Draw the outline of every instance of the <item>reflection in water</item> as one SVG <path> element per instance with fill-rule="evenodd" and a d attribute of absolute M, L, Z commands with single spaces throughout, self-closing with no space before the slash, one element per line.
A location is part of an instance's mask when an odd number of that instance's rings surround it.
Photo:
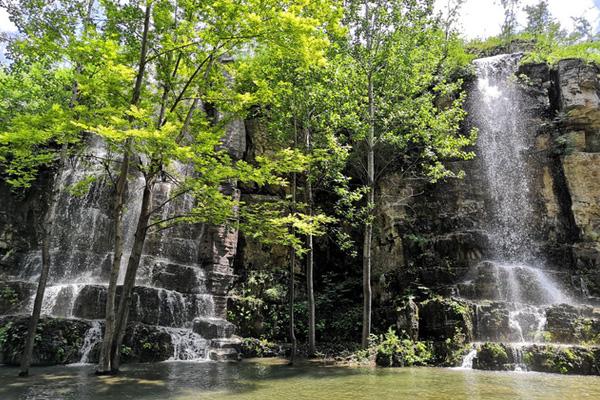
<path fill-rule="evenodd" d="M 277 400 L 292 399 L 331 400 L 369 399 L 388 400 L 395 399 L 444 400 L 503 400 L 507 399 L 562 400 L 600 399 L 600 378 L 530 373 L 494 372 L 428 368 L 374 369 L 327 367 L 308 365 L 289 367 L 275 359 L 236 364 L 214 363 L 167 363 L 131 365 L 126 367 L 121 375 L 114 377 L 93 377 L 94 366 L 77 366 L 38 368 L 33 370 L 34 375 L 25 379 L 16 378 L 16 368 L 0 367 L 0 399 L 56 399 L 75 400 L 125 399 L 156 400 L 160 399 L 191 400 L 195 399 L 214 400 Z"/>

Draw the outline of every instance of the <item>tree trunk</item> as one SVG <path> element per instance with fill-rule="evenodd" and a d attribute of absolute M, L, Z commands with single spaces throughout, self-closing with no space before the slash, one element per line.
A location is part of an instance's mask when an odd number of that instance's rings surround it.
<path fill-rule="evenodd" d="M 289 318 L 289 337 L 291 345 L 290 361 L 289 364 L 294 365 L 296 357 L 297 347 L 297 340 L 295 334 L 295 317 L 294 313 L 295 295 L 295 283 L 294 285 L 295 276 L 296 250 L 292 247 L 290 251 L 289 277 L 288 286 L 288 296 Z M 292 199 L 291 212 L 296 212 L 297 192 L 297 174 L 293 172 L 292 179 L 292 185 L 291 192 Z M 298 147 L 297 120 L 294 116 L 294 149 Z M 293 226 L 291 229 L 292 233 L 294 232 Z"/>
<path fill-rule="evenodd" d="M 307 242 L 306 273 L 307 299 L 308 311 L 308 356 L 314 356 L 316 352 L 316 336 L 315 332 L 316 328 L 315 303 L 314 292 L 314 254 L 313 235 L 309 234 L 307 237 Z M 309 169 L 307 176 L 305 187 L 306 202 L 308 207 L 308 212 L 311 217 L 313 214 L 313 192 L 311 178 Z M 312 141 L 310 129 L 305 128 L 305 136 L 306 150 L 309 155 L 312 150 Z"/>
<path fill-rule="evenodd" d="M 107 292 L 107 300 L 105 310 L 105 331 L 100 353 L 99 364 L 96 374 L 108 374 L 111 370 L 111 350 L 113 346 L 115 319 L 116 288 L 120 269 L 124 244 L 123 229 L 123 214 L 127 184 L 129 167 L 129 160 L 128 151 L 125 150 L 116 187 L 113 210 L 114 220 L 114 254 L 109 278 L 109 282 Z"/>
<path fill-rule="evenodd" d="M 374 160 L 375 112 L 372 75 L 369 72 L 368 79 L 369 124 L 367 143 L 367 183 L 369 188 L 367 205 L 368 209 L 368 214 L 364 229 L 363 256 L 363 317 L 362 344 L 363 348 L 368 346 L 368 339 L 371 332 L 371 307 L 372 298 L 371 289 L 372 235 L 373 231 L 372 220 L 375 196 L 375 185 Z"/>
<path fill-rule="evenodd" d="M 53 188 L 50 192 L 50 197 L 48 200 L 48 208 L 40 229 L 42 236 L 42 264 L 32 314 L 29 320 L 27 335 L 21 361 L 19 376 L 28 376 L 36 334 L 37 325 L 40 317 L 47 280 L 49 274 L 51 259 L 50 253 L 51 237 L 50 237 L 53 224 L 55 220 L 57 197 L 56 193 L 58 189 Z M 56 182 L 60 182 L 59 178 Z"/>
<path fill-rule="evenodd" d="M 294 281 L 295 273 L 296 253 L 293 247 L 290 252 L 289 280 L 288 284 L 289 314 L 289 337 L 291 345 L 290 359 L 289 364 L 294 365 L 296 360 L 297 346 L 297 341 L 295 333 L 295 317 L 294 313 L 295 295 L 295 288 Z"/>
<path fill-rule="evenodd" d="M 123 157 L 119 173 L 113 207 L 113 214 L 115 219 L 114 234 L 114 252 L 107 292 L 107 301 L 105 309 L 105 332 L 101 348 L 99 367 L 95 373 L 100 374 L 108 374 L 118 370 L 118 365 L 115 369 L 112 364 L 116 338 L 118 334 L 116 316 L 116 298 L 117 282 L 121 263 L 124 244 L 123 229 L 123 214 L 126 198 L 126 190 L 130 167 L 131 140 L 127 139 L 124 146 Z M 145 74 L 148 45 L 148 39 L 152 2 L 147 2 L 144 17 L 144 25 L 137 73 L 132 96 L 130 103 L 134 105 L 139 104 L 144 75 Z"/>
<path fill-rule="evenodd" d="M 154 176 L 148 176 L 144 187 L 140 214 L 138 219 L 131 253 L 129 258 L 119 303 L 118 311 L 115 323 L 112 352 L 111 373 L 117 373 L 120 365 L 120 351 L 128 321 L 128 317 L 132 294 L 141 257 L 146 238 L 148 223 L 150 216 L 152 201 L 152 193 L 154 180 Z"/>

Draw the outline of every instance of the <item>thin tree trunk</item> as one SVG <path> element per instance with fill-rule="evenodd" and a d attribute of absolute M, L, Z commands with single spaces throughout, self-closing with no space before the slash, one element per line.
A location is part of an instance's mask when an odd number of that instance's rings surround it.
<path fill-rule="evenodd" d="M 288 297 L 289 319 L 289 336 L 291 347 L 290 359 L 289 364 L 294 365 L 296 357 L 297 347 L 297 341 L 295 333 L 295 317 L 294 313 L 295 295 L 295 283 L 294 285 L 295 275 L 296 252 L 293 246 L 290 250 L 289 279 L 288 284 Z M 292 207 L 291 211 L 295 212 L 296 208 L 297 194 L 297 174 L 293 172 L 291 193 L 292 197 Z M 298 147 L 297 121 L 294 116 L 294 148 Z M 293 233 L 293 228 L 291 228 L 291 229 Z"/>
<path fill-rule="evenodd" d="M 150 175 L 146 179 L 146 183 L 143 191 L 141 208 L 139 217 L 137 223 L 134 241 L 128 263 L 123 285 L 115 324 L 114 341 L 112 352 L 111 372 L 117 373 L 120 365 L 120 351 L 126 329 L 133 290 L 135 283 L 137 272 L 139 266 L 147 232 L 148 223 L 150 216 L 152 201 L 152 194 L 154 177 Z"/>
<path fill-rule="evenodd" d="M 50 192 L 50 197 L 48 200 L 48 208 L 40 229 L 42 236 L 42 244 L 41 248 L 42 256 L 42 264 L 32 314 L 29 320 L 27 335 L 21 361 L 19 376 L 28 376 L 33 350 L 36 335 L 36 331 L 40 316 L 46 287 L 47 279 L 49 274 L 51 259 L 50 253 L 51 237 L 50 237 L 53 224 L 55 220 L 57 197 L 56 193 L 58 189 L 53 188 Z M 56 182 L 60 182 L 59 178 Z"/>
<path fill-rule="evenodd" d="M 375 112 L 372 75 L 369 73 L 368 80 L 369 123 L 369 128 L 367 140 L 367 183 L 369 188 L 367 206 L 369 210 L 367 219 L 364 229 L 363 258 L 363 318 L 362 341 L 363 347 L 367 347 L 369 337 L 371 330 L 371 315 L 372 301 L 371 284 L 372 240 L 373 228 L 371 219 L 373 212 L 375 193 L 375 186 L 374 182 L 375 178 L 374 167 L 374 134 Z"/>
<path fill-rule="evenodd" d="M 297 346 L 297 341 L 295 333 L 295 316 L 294 312 L 295 296 L 295 287 L 294 282 L 295 272 L 296 254 L 295 249 L 292 248 L 290 251 L 290 255 L 289 278 L 288 286 L 289 312 L 289 337 L 291 345 L 290 359 L 289 364 L 294 365 L 296 360 Z"/>
<path fill-rule="evenodd" d="M 109 282 L 107 292 L 107 300 L 105 310 L 105 331 L 100 353 L 99 366 L 95 374 L 108 374 L 111 370 L 111 351 L 113 344 L 115 321 L 116 290 L 117 286 L 124 245 L 123 228 L 123 215 L 129 168 L 129 160 L 128 151 L 125 150 L 116 187 L 113 210 L 114 220 L 114 254 L 109 278 Z"/>
<path fill-rule="evenodd" d="M 314 287 L 314 279 L 313 275 L 314 271 L 314 252 L 313 235 L 309 234 L 307 237 L 307 245 L 308 251 L 306 261 L 306 276 L 308 315 L 308 355 L 313 357 L 316 352 L 316 333 L 315 335 L 316 325 Z M 313 192 L 311 178 L 309 169 L 307 176 L 305 187 L 306 202 L 308 207 L 308 213 L 312 218 L 313 212 Z M 309 155 L 312 150 L 312 143 L 311 132 L 309 128 L 305 128 L 305 138 L 306 150 Z"/>
<path fill-rule="evenodd" d="M 118 370 L 118 365 L 115 369 L 112 364 L 113 356 L 113 351 L 117 337 L 116 324 L 116 296 L 117 284 L 124 246 L 123 223 L 124 208 L 126 200 L 127 184 L 130 166 L 131 140 L 127 139 L 124 146 L 122 162 L 118 177 L 113 209 L 115 219 L 114 236 L 114 253 L 107 291 L 107 301 L 105 311 L 105 332 L 101 349 L 99 367 L 96 374 L 106 374 Z M 144 24 L 138 69 L 131 101 L 132 106 L 139 104 L 144 75 L 145 75 L 148 44 L 148 37 L 152 3 L 147 1 L 144 18 Z"/>

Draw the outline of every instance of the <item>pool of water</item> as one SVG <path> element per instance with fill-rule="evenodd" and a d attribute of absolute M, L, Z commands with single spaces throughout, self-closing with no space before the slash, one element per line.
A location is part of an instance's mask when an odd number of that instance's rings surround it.
<path fill-rule="evenodd" d="M 565 400 L 600 399 L 600 377 L 567 376 L 533 373 L 491 372 L 455 369 L 421 368 L 389 369 L 347 368 L 305 364 L 291 368 L 279 360 L 251 360 L 237 364 L 215 363 L 186 363 L 182 362 L 126 365 L 121 375 L 114 377 L 95 377 L 93 365 L 39 368 L 33 368 L 29 378 L 17 378 L 17 368 L 0 367 L 0 400 L 40 399 L 69 399 L 86 400 L 109 399 L 145 399 L 271 400 L 305 399 L 320 400 L 374 399 L 379 400 L 397 399 L 440 400 L 494 400 L 498 399 Z"/>

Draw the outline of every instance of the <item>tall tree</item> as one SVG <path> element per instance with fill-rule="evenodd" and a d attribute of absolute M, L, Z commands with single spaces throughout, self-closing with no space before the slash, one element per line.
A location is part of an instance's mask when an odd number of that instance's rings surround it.
<path fill-rule="evenodd" d="M 303 1 L 292 1 L 283 9 L 257 0 L 237 1 L 224 0 L 207 3 L 159 0 L 135 1 L 103 1 L 86 9 L 96 12 L 98 24 L 90 27 L 70 21 L 56 3 L 40 10 L 37 2 L 23 1 L 12 9 L 16 20 L 27 24 L 10 48 L 16 55 L 13 65 L 28 70 L 35 59 L 50 59 L 43 67 L 76 83 L 78 102 L 73 106 L 71 85 L 61 85 L 56 91 L 70 101 L 65 104 L 48 103 L 31 102 L 41 110 L 23 109 L 6 116 L 9 121 L 3 127 L 0 153 L 10 178 L 16 182 L 33 182 L 40 166 L 52 164 L 56 158 L 53 145 L 67 143 L 71 133 L 76 144 L 83 132 L 94 133 L 103 138 L 111 153 L 122 154 L 120 158 L 107 160 L 109 177 L 115 176 L 115 252 L 118 256 L 127 181 L 133 176 L 143 178 L 142 200 L 132 250 L 128 259 L 122 295 L 117 309 L 113 299 L 107 305 L 107 316 L 114 319 L 111 337 L 107 339 L 100 372 L 119 370 L 120 345 L 127 323 L 132 290 L 148 233 L 180 223 L 209 223 L 251 226 L 255 234 L 265 231 L 265 239 L 281 241 L 300 248 L 298 240 L 288 233 L 290 223 L 300 235 L 316 228 L 318 218 L 308 220 L 300 213 L 288 215 L 278 208 L 254 210 L 221 189 L 237 181 L 286 186 L 285 174 L 302 171 L 305 164 L 298 153 L 285 149 L 250 164 L 230 156 L 224 142 L 224 134 L 230 119 L 241 117 L 254 101 L 249 94 L 236 92 L 230 82 L 239 64 L 228 56 L 245 54 L 260 42 L 287 49 L 290 44 L 309 59 L 322 52 L 318 14 L 308 10 L 329 10 L 327 1 L 308 5 Z M 165 216 L 160 210 L 183 195 L 192 197 L 196 205 L 182 214 Z M 152 196 L 155 183 L 168 180 L 174 187 L 171 197 L 158 204 Z M 112 290 L 117 287 L 115 269 L 120 263 L 116 256 L 111 275 Z M 82 2 L 64 1 L 59 6 L 71 4 L 78 13 Z M 63 39 L 62 28 L 74 35 L 75 40 Z M 179 172 L 178 165 L 189 166 L 188 173 Z"/>
<path fill-rule="evenodd" d="M 222 207 L 234 208 L 231 201 L 222 202 L 217 208 L 215 189 L 226 180 L 274 181 L 273 168 L 263 163 L 253 172 L 249 165 L 231 160 L 223 150 L 218 151 L 222 135 L 230 117 L 243 111 L 247 103 L 247 96 L 229 90 L 229 75 L 235 75 L 236 62 L 227 62 L 229 55 L 239 54 L 257 44 L 266 42 L 275 47 L 295 43 L 298 49 L 310 50 L 304 53 L 308 58 L 311 51 L 318 51 L 320 33 L 315 25 L 321 23 L 313 11 L 328 2 L 308 5 L 301 1 L 290 3 L 288 8 L 273 8 L 254 0 L 233 2 L 225 0 L 209 4 L 183 3 L 177 4 L 167 1 L 147 2 L 142 31 L 142 44 L 131 105 L 122 112 L 129 116 L 123 126 L 108 125 L 88 128 L 123 147 L 123 159 L 136 159 L 130 168 L 143 177 L 145 183 L 132 251 L 128 259 L 122 294 L 116 314 L 110 370 L 114 372 L 119 368 L 120 345 L 125 332 L 132 292 L 148 229 L 161 224 L 151 220 L 158 209 L 153 207 L 152 194 L 154 185 L 173 161 L 205 166 L 195 172 L 195 178 L 187 177 L 175 192 L 176 197 L 183 192 L 205 202 L 207 194 L 200 189 L 208 185 L 213 200 L 209 203 L 218 218 L 209 217 L 209 209 L 202 212 L 196 209 L 188 215 L 170 219 L 171 223 L 183 219 L 214 222 L 223 222 L 222 218 L 230 215 Z M 189 159 L 182 159 L 179 154 L 186 145 L 191 145 L 192 153 L 185 154 Z M 148 139 L 149 134 L 161 139 L 154 142 Z M 152 76 L 144 77 L 144 70 L 153 72 Z M 145 46 L 153 51 L 146 55 Z M 115 10 L 125 7 L 120 3 Z M 230 170 L 224 169 L 230 163 Z"/>
<path fill-rule="evenodd" d="M 449 69 L 453 64 L 445 50 L 446 34 L 433 14 L 433 1 L 425 0 L 346 1 L 347 14 L 344 20 L 349 34 L 340 48 L 347 60 L 344 80 L 349 86 L 349 102 L 354 105 L 357 117 L 349 140 L 355 145 L 355 153 L 351 160 L 357 165 L 357 172 L 368 189 L 363 226 L 362 267 L 363 273 L 363 317 L 362 344 L 367 347 L 371 328 L 371 281 L 373 225 L 376 203 L 377 180 L 389 166 L 412 171 L 420 171 L 430 179 L 435 180 L 455 175 L 441 163 L 444 158 L 466 158 L 472 155 L 462 149 L 473 141 L 473 135 L 463 136 L 457 132 L 464 113 L 461 107 L 465 96 L 460 94 L 460 82 L 448 83 Z M 438 106 L 436 98 L 445 95 L 453 99 L 443 106 Z"/>

